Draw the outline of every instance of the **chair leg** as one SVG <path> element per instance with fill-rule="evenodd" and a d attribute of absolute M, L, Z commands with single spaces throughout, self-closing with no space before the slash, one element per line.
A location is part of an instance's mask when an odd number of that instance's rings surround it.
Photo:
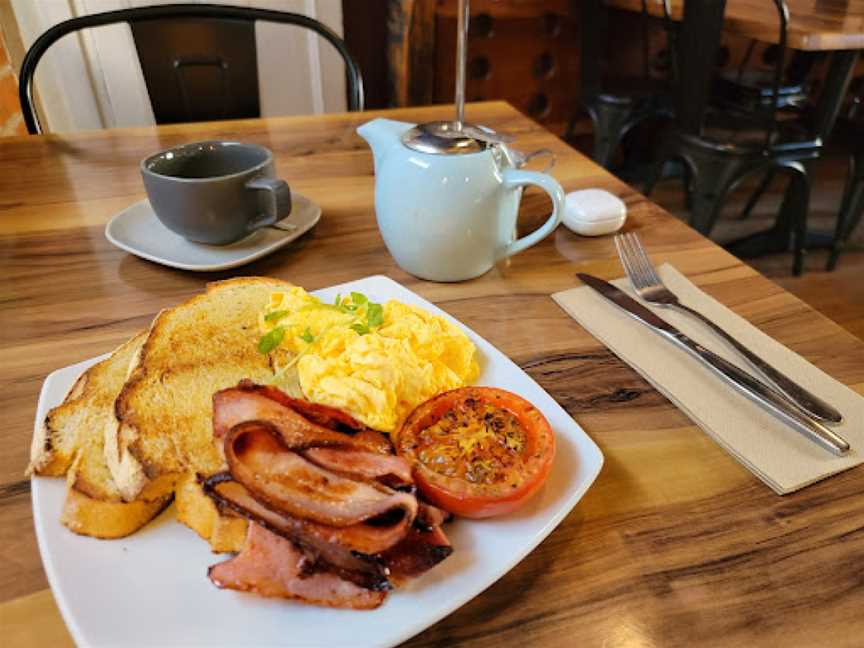
<path fill-rule="evenodd" d="M 647 197 L 652 193 L 654 188 L 661 178 L 663 167 L 666 162 L 666 160 L 661 157 L 653 163 L 649 172 L 648 172 L 642 192 Z"/>
<path fill-rule="evenodd" d="M 793 266 L 793 275 L 801 276 L 804 269 L 804 261 L 806 253 L 807 220 L 809 209 L 810 187 L 809 173 L 802 163 L 789 161 L 779 164 L 776 168 L 785 170 L 790 176 L 790 182 L 784 197 L 778 217 L 778 221 L 788 218 L 792 226 Z"/>
<path fill-rule="evenodd" d="M 697 172 L 694 177 L 690 196 L 691 202 L 689 220 L 690 226 L 705 236 L 709 236 L 718 218 L 728 187 L 716 182 L 716 178 L 707 174 Z"/>
<path fill-rule="evenodd" d="M 774 178 L 776 169 L 772 166 L 768 171 L 760 184 L 751 196 L 739 217 L 739 220 L 744 220 L 748 218 L 758 202 L 769 187 Z"/>
<path fill-rule="evenodd" d="M 856 156 L 850 157 L 848 178 L 836 226 L 834 239 L 826 268 L 827 271 L 833 271 L 836 267 L 840 255 L 849 237 L 861 221 L 864 214 L 864 152 Z"/>

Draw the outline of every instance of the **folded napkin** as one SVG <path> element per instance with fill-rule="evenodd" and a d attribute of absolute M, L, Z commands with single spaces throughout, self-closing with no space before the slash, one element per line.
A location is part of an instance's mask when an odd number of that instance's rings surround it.
<path fill-rule="evenodd" d="M 707 316 L 770 364 L 838 409 L 844 417 L 843 423 L 831 427 L 851 444 L 851 449 L 845 457 L 835 456 L 739 393 L 697 360 L 630 316 L 585 285 L 551 295 L 556 302 L 594 336 L 639 373 L 731 454 L 779 494 L 786 494 L 864 462 L 864 398 L 765 334 L 700 290 L 668 263 L 658 269 L 661 278 L 682 302 Z M 649 306 L 655 313 L 706 347 L 761 379 L 761 375 L 715 334 L 693 317 L 673 309 Z M 635 297 L 628 280 L 622 278 L 612 283 Z"/>

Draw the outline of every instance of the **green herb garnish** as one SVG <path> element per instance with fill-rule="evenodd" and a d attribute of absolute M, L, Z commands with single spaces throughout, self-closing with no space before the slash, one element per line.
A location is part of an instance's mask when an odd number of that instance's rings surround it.
<path fill-rule="evenodd" d="M 377 327 L 383 325 L 383 307 L 377 303 L 369 302 L 367 309 L 367 319 L 369 327 Z"/>
<path fill-rule="evenodd" d="M 349 297 L 343 298 L 341 294 L 337 294 L 332 305 L 318 303 L 318 308 L 331 308 L 352 316 L 345 324 L 359 335 L 366 335 L 374 328 L 381 326 L 384 320 L 382 305 L 371 301 L 366 295 L 358 292 L 351 292 Z M 268 353 L 280 345 L 285 335 L 285 327 L 277 326 L 260 338 L 258 345 L 259 352 Z M 308 325 L 298 337 L 310 346 L 326 334 L 333 325 L 320 332 L 318 336 L 313 335 Z M 291 312 L 286 310 L 277 310 L 266 315 L 264 319 L 268 322 L 276 322 L 286 317 L 290 317 Z M 292 366 L 303 355 L 310 350 L 308 345 L 288 366 Z M 307 310 L 316 306 L 308 304 L 298 310 Z"/>
<path fill-rule="evenodd" d="M 277 326 L 261 337 L 258 344 L 258 351 L 263 354 L 269 353 L 274 349 L 279 346 L 283 339 L 285 334 L 285 329 L 281 326 Z"/>
<path fill-rule="evenodd" d="M 366 323 L 360 322 L 356 322 L 349 327 L 356 332 L 361 336 L 370 333 L 370 328 Z"/>
<path fill-rule="evenodd" d="M 311 332 L 310 328 L 307 326 L 304 331 L 299 337 L 307 343 L 307 344 L 311 344 L 315 340 L 315 336 Z"/>
<path fill-rule="evenodd" d="M 288 315 L 288 310 L 278 310 L 267 314 L 264 318 L 266 322 L 270 322 L 277 321 Z"/>

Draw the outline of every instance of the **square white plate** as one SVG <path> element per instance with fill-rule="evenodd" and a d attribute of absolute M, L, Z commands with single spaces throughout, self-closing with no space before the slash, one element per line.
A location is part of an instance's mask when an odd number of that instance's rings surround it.
<path fill-rule="evenodd" d="M 362 292 L 378 303 L 393 299 L 420 306 L 460 325 L 479 350 L 481 371 L 477 384 L 509 389 L 529 400 L 546 416 L 557 436 L 557 455 L 547 484 L 520 511 L 505 517 L 483 521 L 456 520 L 445 527 L 455 552 L 436 568 L 393 593 L 379 609 L 372 611 L 335 610 L 218 589 L 207 580 L 207 567 L 226 558 L 211 553 L 206 543 L 190 530 L 175 521 L 173 506 L 142 530 L 125 539 L 105 541 L 74 535 L 59 523 L 66 485 L 63 479 L 33 478 L 32 497 L 36 532 L 45 569 L 59 607 L 75 641 L 82 646 L 325 646 L 393 646 L 424 630 L 489 587 L 536 547 L 574 507 L 598 475 L 604 459 L 599 449 L 572 418 L 546 392 L 504 354 L 444 312 L 387 277 L 374 276 L 315 292 L 323 300 L 332 300 L 336 293 Z M 100 357 L 52 372 L 43 385 L 36 416 L 37 426 L 51 407 L 59 404 L 78 375 Z"/>
<path fill-rule="evenodd" d="M 192 242 L 171 231 L 161 223 L 146 199 L 132 205 L 116 214 L 106 226 L 104 235 L 113 245 L 139 257 L 164 265 L 190 271 L 207 272 L 229 269 L 249 263 L 285 246 L 305 233 L 317 223 L 321 215 L 321 207 L 301 194 L 292 191 L 292 209 L 289 215 L 277 223 L 277 227 L 265 227 L 236 242 L 224 246 L 210 245 Z"/>

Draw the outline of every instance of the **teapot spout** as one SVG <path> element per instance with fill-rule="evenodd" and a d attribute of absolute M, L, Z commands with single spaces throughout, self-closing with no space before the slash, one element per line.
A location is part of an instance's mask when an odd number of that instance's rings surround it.
<path fill-rule="evenodd" d="M 381 118 L 377 118 L 358 127 L 356 131 L 369 145 L 372 150 L 376 169 L 378 169 L 387 151 L 400 141 L 401 135 L 414 126 L 414 124 Z"/>

